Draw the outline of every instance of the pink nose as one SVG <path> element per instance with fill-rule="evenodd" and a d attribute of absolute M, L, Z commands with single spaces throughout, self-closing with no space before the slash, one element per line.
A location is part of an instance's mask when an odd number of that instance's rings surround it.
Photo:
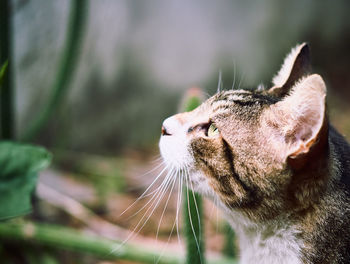
<path fill-rule="evenodd" d="M 161 129 L 161 135 L 166 136 L 170 136 L 171 135 L 167 130 L 165 126 L 163 125 Z"/>
<path fill-rule="evenodd" d="M 171 136 L 176 134 L 181 131 L 182 126 L 177 119 L 176 116 L 172 116 L 168 118 L 163 121 L 161 132 L 163 136 Z"/>
<path fill-rule="evenodd" d="M 171 136 L 171 134 L 166 130 L 165 126 L 162 126 L 162 136 Z"/>

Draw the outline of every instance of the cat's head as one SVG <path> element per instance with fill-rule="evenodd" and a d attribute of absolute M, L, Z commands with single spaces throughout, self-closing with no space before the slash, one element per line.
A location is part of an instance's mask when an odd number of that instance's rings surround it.
<path fill-rule="evenodd" d="M 265 219 L 293 209 L 307 206 L 308 202 L 315 198 L 322 189 L 324 178 L 320 163 L 326 148 L 327 128 L 325 99 L 326 95 L 326 88 L 321 76 L 310 73 L 309 50 L 305 43 L 294 48 L 285 60 L 281 70 L 273 79 L 273 86 L 265 90 L 237 90 L 221 91 L 214 95 L 193 111 L 177 114 L 166 119 L 163 124 L 160 145 L 161 155 L 168 166 L 184 172 L 180 175 L 188 175 L 187 185 L 194 190 L 219 200 L 229 209 L 241 211 L 253 219 Z"/>

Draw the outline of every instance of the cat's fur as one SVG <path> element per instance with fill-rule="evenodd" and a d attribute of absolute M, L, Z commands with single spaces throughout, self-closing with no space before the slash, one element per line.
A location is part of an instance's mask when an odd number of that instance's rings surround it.
<path fill-rule="evenodd" d="M 225 213 L 228 220 L 238 234 L 240 246 L 240 263 L 350 263 L 350 147 L 341 135 L 329 124 L 326 113 L 326 87 L 322 78 L 316 74 L 312 74 L 309 59 L 309 49 L 306 43 L 293 49 L 286 59 L 280 71 L 273 79 L 273 86 L 266 90 L 238 90 L 222 91 L 210 98 L 194 111 L 178 114 L 165 120 L 160 145 L 161 154 L 168 165 L 188 172 L 191 183 L 189 187 L 215 200 Z M 213 122 L 220 132 L 216 135 L 209 138 L 207 130 Z"/>

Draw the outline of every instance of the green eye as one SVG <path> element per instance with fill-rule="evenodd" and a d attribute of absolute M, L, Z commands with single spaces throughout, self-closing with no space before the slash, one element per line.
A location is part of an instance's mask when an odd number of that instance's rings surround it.
<path fill-rule="evenodd" d="M 214 123 L 213 123 L 209 126 L 208 131 L 207 133 L 208 137 L 213 137 L 219 134 L 219 130 L 218 129 L 215 125 Z"/>

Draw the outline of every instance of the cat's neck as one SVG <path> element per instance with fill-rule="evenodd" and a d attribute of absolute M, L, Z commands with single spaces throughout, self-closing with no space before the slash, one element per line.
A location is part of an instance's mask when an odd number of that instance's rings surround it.
<path fill-rule="evenodd" d="M 263 224 L 253 222 L 240 213 L 226 211 L 226 215 L 227 219 L 237 234 L 239 239 L 240 251 L 240 263 L 246 264 L 251 263 L 272 264 L 276 263 L 295 264 L 302 263 L 301 258 L 301 249 L 303 245 L 303 242 L 300 238 L 300 231 L 286 218 L 280 217 L 270 221 L 267 221 Z"/>

